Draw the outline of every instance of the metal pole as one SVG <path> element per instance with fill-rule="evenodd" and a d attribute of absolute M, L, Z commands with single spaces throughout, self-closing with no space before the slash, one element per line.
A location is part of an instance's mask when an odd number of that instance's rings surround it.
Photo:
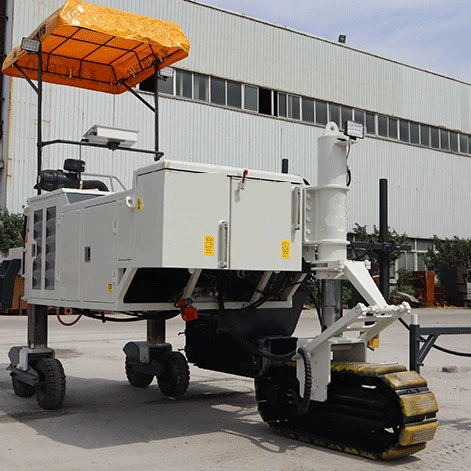
<path fill-rule="evenodd" d="M 380 179 L 380 206 L 379 217 L 380 221 L 379 234 L 379 240 L 384 249 L 379 252 L 379 270 L 380 284 L 379 288 L 386 301 L 389 299 L 389 272 L 390 258 L 389 251 L 385 249 L 389 238 L 388 233 L 388 183 L 387 179 Z"/>
<path fill-rule="evenodd" d="M 155 161 L 160 160 L 161 156 L 159 153 L 159 110 L 158 105 L 159 83 L 159 63 L 155 61 L 154 68 L 155 66 L 154 77 L 154 122 L 155 144 L 154 149 L 156 153 L 154 159 Z"/>
<path fill-rule="evenodd" d="M 420 333 L 420 327 L 417 314 L 411 314 L 411 322 L 409 326 L 409 368 L 411 371 L 414 370 L 418 373 L 420 373 L 419 355 L 420 347 L 419 341 Z"/>
<path fill-rule="evenodd" d="M 325 330 L 341 318 L 343 314 L 342 303 L 342 284 L 341 280 L 322 280 L 321 285 L 322 289 L 321 294 L 321 318 L 322 330 Z"/>
<path fill-rule="evenodd" d="M 42 169 L 42 109 L 42 91 L 43 87 L 42 80 L 42 47 L 40 42 L 38 54 L 38 87 L 37 93 L 38 97 L 37 118 L 37 175 L 39 175 Z M 37 191 L 38 196 L 42 193 L 39 187 Z"/>

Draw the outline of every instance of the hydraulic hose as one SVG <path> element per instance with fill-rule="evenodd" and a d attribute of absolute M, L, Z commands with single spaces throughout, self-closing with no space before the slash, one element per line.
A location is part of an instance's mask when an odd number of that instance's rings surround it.
<path fill-rule="evenodd" d="M 312 387 L 312 380 L 311 357 L 310 353 L 302 347 L 297 349 L 297 353 L 301 356 L 303 360 L 305 376 L 304 387 L 304 394 L 298 409 L 298 415 L 303 415 L 307 413 L 309 408 L 310 403 L 310 399 Z"/>
<path fill-rule="evenodd" d="M 435 344 L 431 347 L 443 352 L 456 356 L 467 357 L 471 357 L 471 353 L 455 351 Z M 410 330 L 410 328 L 408 324 L 401 318 L 399 318 L 399 320 L 404 327 L 408 330 Z M 426 339 L 424 337 L 420 336 L 420 340 L 425 343 Z"/>

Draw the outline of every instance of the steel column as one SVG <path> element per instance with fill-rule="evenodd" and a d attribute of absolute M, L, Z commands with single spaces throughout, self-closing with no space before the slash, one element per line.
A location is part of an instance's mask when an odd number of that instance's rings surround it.
<path fill-rule="evenodd" d="M 40 305 L 28 305 L 28 330 L 27 334 L 28 338 L 28 347 L 33 348 L 47 348 L 48 332 L 48 307 Z"/>
<path fill-rule="evenodd" d="M 161 318 L 153 318 L 147 320 L 147 342 L 154 344 L 164 344 L 166 336 L 166 320 Z"/>

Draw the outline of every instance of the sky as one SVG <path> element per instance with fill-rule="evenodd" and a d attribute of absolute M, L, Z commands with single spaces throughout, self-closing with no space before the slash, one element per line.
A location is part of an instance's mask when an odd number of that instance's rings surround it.
<path fill-rule="evenodd" d="M 471 83 L 471 0 L 271 0 L 196 0 L 202 3 L 218 7 L 334 41 L 342 34 L 347 36 L 346 45 Z"/>

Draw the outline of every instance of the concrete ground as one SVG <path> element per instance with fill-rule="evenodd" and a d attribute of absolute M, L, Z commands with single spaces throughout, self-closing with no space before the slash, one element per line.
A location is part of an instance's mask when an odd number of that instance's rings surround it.
<path fill-rule="evenodd" d="M 26 334 L 26 317 L 1 316 L 0 321 L 0 470 L 5 471 L 21 469 L 57 471 L 132 470 L 234 470 L 245 469 L 261 471 L 341 470 L 364 471 L 381 469 L 466 471 L 471 464 L 471 359 L 448 355 L 435 350 L 429 353 L 421 372 L 436 395 L 440 406 L 438 431 L 435 439 L 421 453 L 395 462 L 377 462 L 312 446 L 275 435 L 261 420 L 256 410 L 253 380 L 191 368 L 191 383 L 186 395 L 177 401 L 162 397 L 155 382 L 147 389 L 134 388 L 127 383 L 123 370 L 124 358 L 121 348 L 128 340 L 144 340 L 145 323 L 121 324 L 103 323 L 84 318 L 73 327 L 62 327 L 54 317 L 50 317 L 50 345 L 63 363 L 67 377 L 67 395 L 62 409 L 55 411 L 43 411 L 33 398 L 18 398 L 13 392 L 9 375 L 7 352 L 12 345 L 24 345 Z M 397 322 L 381 335 L 381 348 L 370 355 L 369 361 L 396 361 L 408 366 L 408 332 Z M 421 325 L 471 326 L 471 309 L 418 309 Z M 438 342 L 445 347 L 471 352 L 471 335 L 441 337 Z M 304 310 L 297 331 L 298 335 L 305 336 L 318 331 L 315 313 Z M 168 338 L 175 348 L 183 348 L 185 337 L 178 335 L 185 327 L 178 317 L 168 323 Z M 457 366 L 456 372 L 450 373 L 441 371 L 445 366 Z"/>

